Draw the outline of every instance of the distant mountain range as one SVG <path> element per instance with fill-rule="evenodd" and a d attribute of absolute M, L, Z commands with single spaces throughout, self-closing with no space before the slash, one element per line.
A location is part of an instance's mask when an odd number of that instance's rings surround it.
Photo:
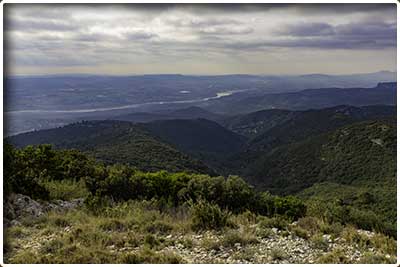
<path fill-rule="evenodd" d="M 154 111 L 151 113 L 147 112 L 131 113 L 110 117 L 111 120 L 118 120 L 134 122 L 147 122 L 161 120 L 184 119 L 192 119 L 201 118 L 210 120 L 217 121 L 224 117 L 221 115 L 210 112 L 198 107 L 191 106 L 186 108 L 174 110 L 166 110 Z"/>
<path fill-rule="evenodd" d="M 329 107 L 343 104 L 356 106 L 373 105 L 392 105 L 396 95 L 396 72 L 383 72 L 365 74 L 337 75 L 312 74 L 308 75 L 222 75 L 218 76 L 154 75 L 121 76 L 101 75 L 57 75 L 35 76 L 11 76 L 5 78 L 4 104 L 6 119 L 5 136 L 29 131 L 56 127 L 83 120 L 103 120 L 107 119 L 124 120 L 135 122 L 146 122 L 154 120 L 177 119 L 191 119 L 199 117 L 180 114 L 174 114 L 173 110 L 191 109 L 195 106 L 213 114 L 201 114 L 201 118 L 218 120 L 217 116 L 227 116 L 243 114 L 266 109 L 278 109 L 301 110 Z M 393 82 L 391 84 L 377 85 L 377 83 Z M 188 114 L 197 112 L 188 110 Z"/>
<path fill-rule="evenodd" d="M 259 95 L 250 97 L 243 97 L 239 99 L 235 96 L 222 100 L 216 100 L 207 104 L 207 108 L 211 111 L 215 112 L 236 114 L 241 113 L 247 113 L 265 109 L 279 109 L 302 110 L 313 108 L 317 109 L 341 105 L 363 106 L 372 105 L 396 105 L 397 83 L 392 82 L 380 83 L 376 86 L 371 88 L 332 88 L 308 89 L 296 92 L 279 93 Z"/>

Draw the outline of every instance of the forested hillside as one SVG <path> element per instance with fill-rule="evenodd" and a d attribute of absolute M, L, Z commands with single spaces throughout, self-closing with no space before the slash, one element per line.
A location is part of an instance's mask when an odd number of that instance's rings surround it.
<path fill-rule="evenodd" d="M 106 163 L 119 163 L 128 164 L 140 170 L 149 171 L 167 170 L 168 171 L 185 171 L 199 173 L 215 173 L 213 170 L 197 160 L 193 159 L 167 144 L 150 135 L 132 123 L 119 121 L 85 121 L 58 128 L 23 134 L 10 138 L 10 142 L 18 147 L 23 147 L 29 144 L 33 145 L 38 144 L 51 144 L 58 148 L 69 149 L 73 148 L 78 149 Z"/>
<path fill-rule="evenodd" d="M 195 120 L 176 120 L 156 121 L 139 125 L 143 128 L 155 136 L 156 136 L 165 142 L 172 145 L 180 150 L 197 158 L 210 165 L 218 168 L 218 163 L 225 161 L 230 156 L 241 151 L 245 146 L 247 138 L 231 131 L 223 127 L 215 122 L 204 119 L 197 119 Z"/>
<path fill-rule="evenodd" d="M 321 199 L 332 201 L 337 198 L 350 207 L 358 209 L 362 217 L 370 213 L 377 216 L 374 220 L 381 220 L 386 223 L 388 231 L 396 232 L 396 192 L 395 188 L 396 182 L 396 119 L 392 119 L 364 122 L 346 126 L 335 131 L 292 144 L 281 146 L 262 156 L 253 163 L 248 165 L 243 172 L 245 177 L 259 188 L 267 189 L 275 194 L 298 194 L 306 198 L 317 197 Z M 372 223 L 365 219 L 365 224 Z"/>
<path fill-rule="evenodd" d="M 147 122 L 159 120 L 185 119 L 194 119 L 201 118 L 211 120 L 222 120 L 223 116 L 208 111 L 198 107 L 193 106 L 191 107 L 174 110 L 167 110 L 153 111 L 152 113 L 146 112 L 139 112 L 126 114 L 115 116 L 111 116 L 110 119 L 115 120 L 127 121 L 139 123 L 142 122 Z"/>
<path fill-rule="evenodd" d="M 359 123 L 344 127 L 332 132 L 315 137 L 310 137 L 303 141 L 279 147 L 267 153 L 252 164 L 248 166 L 247 171 L 250 177 L 254 177 L 253 181 L 263 185 L 271 190 L 283 193 L 293 193 L 309 186 L 317 182 L 328 181 L 344 184 L 387 183 L 394 183 L 396 170 L 396 119 L 386 119 Z"/>

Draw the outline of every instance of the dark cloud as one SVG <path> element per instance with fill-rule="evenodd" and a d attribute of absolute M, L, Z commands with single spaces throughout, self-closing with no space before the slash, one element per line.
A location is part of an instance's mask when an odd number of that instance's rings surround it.
<path fill-rule="evenodd" d="M 111 36 L 107 34 L 95 33 L 76 33 L 74 37 L 72 39 L 73 41 L 84 42 L 101 42 L 109 40 L 113 40 Z"/>
<path fill-rule="evenodd" d="M 301 24 L 289 25 L 278 31 L 277 32 L 278 35 L 301 36 L 314 36 L 333 35 L 334 33 L 334 27 L 326 23 L 299 23 Z"/>
<path fill-rule="evenodd" d="M 353 23 L 343 24 L 335 26 L 325 23 L 307 23 L 286 26 L 284 29 L 278 32 L 280 37 L 293 37 L 290 39 L 286 39 L 278 41 L 265 43 L 261 42 L 259 46 L 275 46 L 292 47 L 296 46 L 301 47 L 307 47 L 333 49 L 352 49 L 356 48 L 367 49 L 376 49 L 396 46 L 396 23 L 387 23 L 380 21 L 361 21 Z"/>
<path fill-rule="evenodd" d="M 154 33 L 142 31 L 137 31 L 135 32 L 131 32 L 125 33 L 124 37 L 128 40 L 131 41 L 146 40 L 158 37 L 158 35 Z"/>
<path fill-rule="evenodd" d="M 176 17 L 178 18 L 170 18 L 165 20 L 165 23 L 177 27 L 197 28 L 200 27 L 220 26 L 221 25 L 237 25 L 244 24 L 240 22 L 240 21 L 232 19 L 214 18 L 180 18 Z"/>
<path fill-rule="evenodd" d="M 225 13 L 229 14 L 236 13 L 244 13 L 261 12 L 281 10 L 289 10 L 310 15 L 317 14 L 326 13 L 330 14 L 338 12 L 340 14 L 346 14 L 360 12 L 383 12 L 387 11 L 392 12 L 396 10 L 396 3 L 359 3 L 361 4 L 353 3 L 333 3 L 321 4 L 305 3 L 287 4 L 271 3 L 273 4 L 265 3 L 256 3 L 252 4 L 244 3 L 216 3 L 214 4 L 155 4 L 157 8 L 162 10 L 169 9 L 177 9 L 184 10 L 198 14 L 221 14 Z M 129 4 L 126 6 L 132 6 L 133 9 L 135 4 Z M 141 6 L 145 8 L 146 4 Z"/>
<path fill-rule="evenodd" d="M 227 43 L 222 46 L 229 49 L 252 51 L 269 48 L 307 48 L 330 49 L 380 49 L 392 47 L 392 48 L 396 47 L 396 41 L 392 39 L 385 40 L 363 39 L 352 39 L 344 40 L 346 39 L 324 38 L 297 38 L 293 39 L 285 39 L 270 41 L 255 41 L 239 42 L 235 42 Z"/>
<path fill-rule="evenodd" d="M 336 35 L 345 37 L 356 38 L 384 39 L 396 39 L 396 30 L 397 28 L 396 23 L 387 23 L 380 21 L 369 22 L 367 21 L 361 21 L 361 22 L 339 25 L 335 29 Z"/>
<path fill-rule="evenodd" d="M 396 12 L 396 3 L 359 3 L 361 4 L 355 3 L 330 3 L 328 4 L 288 4 L 285 8 L 296 10 L 299 12 L 310 15 L 315 14 L 322 14 L 326 13 L 328 14 L 337 13 L 338 15 L 343 14 L 356 13 L 363 12 L 361 13 L 368 12 Z"/>

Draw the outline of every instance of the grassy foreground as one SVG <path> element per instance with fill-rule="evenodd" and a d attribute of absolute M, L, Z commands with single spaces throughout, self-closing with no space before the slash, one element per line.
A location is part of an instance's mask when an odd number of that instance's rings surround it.
<path fill-rule="evenodd" d="M 203 202 L 171 208 L 163 205 L 158 201 L 129 201 L 104 207 L 99 214 L 92 212 L 83 207 L 62 213 L 50 212 L 38 218 L 26 218 L 18 225 L 6 229 L 5 256 L 5 263 L 396 263 L 396 241 L 382 234 L 357 230 L 353 227 L 327 223 L 314 217 L 305 216 L 292 224 L 280 216 L 271 218 L 256 215 L 248 211 L 236 215 L 221 209 L 217 206 Z"/>

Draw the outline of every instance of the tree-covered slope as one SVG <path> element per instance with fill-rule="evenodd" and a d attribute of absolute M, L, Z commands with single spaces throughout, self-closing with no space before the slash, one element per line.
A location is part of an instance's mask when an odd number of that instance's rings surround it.
<path fill-rule="evenodd" d="M 223 116 L 210 112 L 198 107 L 192 106 L 187 108 L 171 110 L 163 110 L 151 112 L 140 112 L 125 114 L 120 115 L 111 117 L 112 120 L 116 120 L 127 121 L 138 123 L 144 123 L 159 120 L 187 119 L 194 119 L 201 118 L 215 121 L 219 120 L 223 118 Z"/>
<path fill-rule="evenodd" d="M 396 107 L 390 106 L 369 106 L 363 107 L 341 106 L 338 106 L 319 110 L 310 110 L 299 112 L 295 112 L 291 118 L 283 121 L 275 127 L 257 136 L 250 141 L 250 150 L 264 150 L 272 148 L 282 144 L 291 143 L 313 136 L 324 133 L 355 122 L 396 115 Z"/>
<path fill-rule="evenodd" d="M 314 202 L 319 203 L 321 210 L 327 209 L 326 203 L 334 204 L 349 208 L 353 212 L 353 216 L 359 221 L 360 225 L 374 224 L 374 221 L 379 221 L 383 223 L 385 231 L 395 236 L 396 235 L 397 215 L 397 209 L 396 200 L 397 194 L 394 180 L 390 183 L 367 183 L 363 185 L 358 184 L 354 185 L 341 184 L 333 182 L 328 182 L 318 183 L 298 193 L 297 196 L 310 203 Z M 382 229 L 374 229 L 378 230 Z"/>
<path fill-rule="evenodd" d="M 222 121 L 221 124 L 232 131 L 250 138 L 256 143 L 267 136 L 271 136 L 287 134 L 296 135 L 303 132 L 297 139 L 301 139 L 311 133 L 322 133 L 353 122 L 395 115 L 397 107 L 381 105 L 357 107 L 351 106 L 341 105 L 322 109 L 311 109 L 303 111 L 297 111 L 274 109 L 264 110 L 228 118 Z"/>
<path fill-rule="evenodd" d="M 233 131 L 248 136 L 248 141 L 243 150 L 229 158 L 229 160 L 225 162 L 226 168 L 233 170 L 237 173 L 240 173 L 256 160 L 272 150 L 280 146 L 297 142 L 331 131 L 350 124 L 367 120 L 378 119 L 396 115 L 396 107 L 392 106 L 368 106 L 362 107 L 340 106 L 323 109 L 313 109 L 304 111 L 270 110 L 261 111 L 235 117 L 225 120 L 224 125 Z"/>
<path fill-rule="evenodd" d="M 160 141 L 133 124 L 128 122 L 114 121 L 86 121 L 79 123 L 72 124 L 59 128 L 27 133 L 14 136 L 8 139 L 9 142 L 19 147 L 23 147 L 27 145 L 44 144 L 52 144 L 57 148 L 67 149 L 74 148 L 84 151 L 93 156 L 107 163 L 119 163 L 128 164 L 141 170 L 150 171 L 164 170 L 175 171 L 184 171 L 204 173 L 214 173 L 213 171 L 197 160 L 191 158 L 171 146 Z"/>
<path fill-rule="evenodd" d="M 246 136 L 250 138 L 253 138 L 269 130 L 270 129 L 287 121 L 294 117 L 296 113 L 295 111 L 284 110 L 278 109 L 269 109 L 267 110 L 263 110 L 242 115 L 238 115 L 231 117 L 229 117 L 221 121 L 221 124 L 228 129 L 239 134 Z"/>
<path fill-rule="evenodd" d="M 252 181 L 262 187 L 267 188 L 274 192 L 287 194 L 297 192 L 316 183 L 327 181 L 350 185 L 378 183 L 378 184 L 387 183 L 395 185 L 396 165 L 396 129 L 395 118 L 378 120 L 353 124 L 325 134 L 288 145 L 281 146 L 268 152 L 247 167 L 245 172 Z"/>
<path fill-rule="evenodd" d="M 226 129 L 217 123 L 206 119 L 197 119 L 193 120 L 172 120 L 156 121 L 139 125 L 151 133 L 159 137 L 163 140 L 174 145 L 183 151 L 194 154 L 199 154 L 203 153 L 208 154 L 217 154 L 223 156 L 237 152 L 241 149 L 245 142 L 246 138 Z"/>

